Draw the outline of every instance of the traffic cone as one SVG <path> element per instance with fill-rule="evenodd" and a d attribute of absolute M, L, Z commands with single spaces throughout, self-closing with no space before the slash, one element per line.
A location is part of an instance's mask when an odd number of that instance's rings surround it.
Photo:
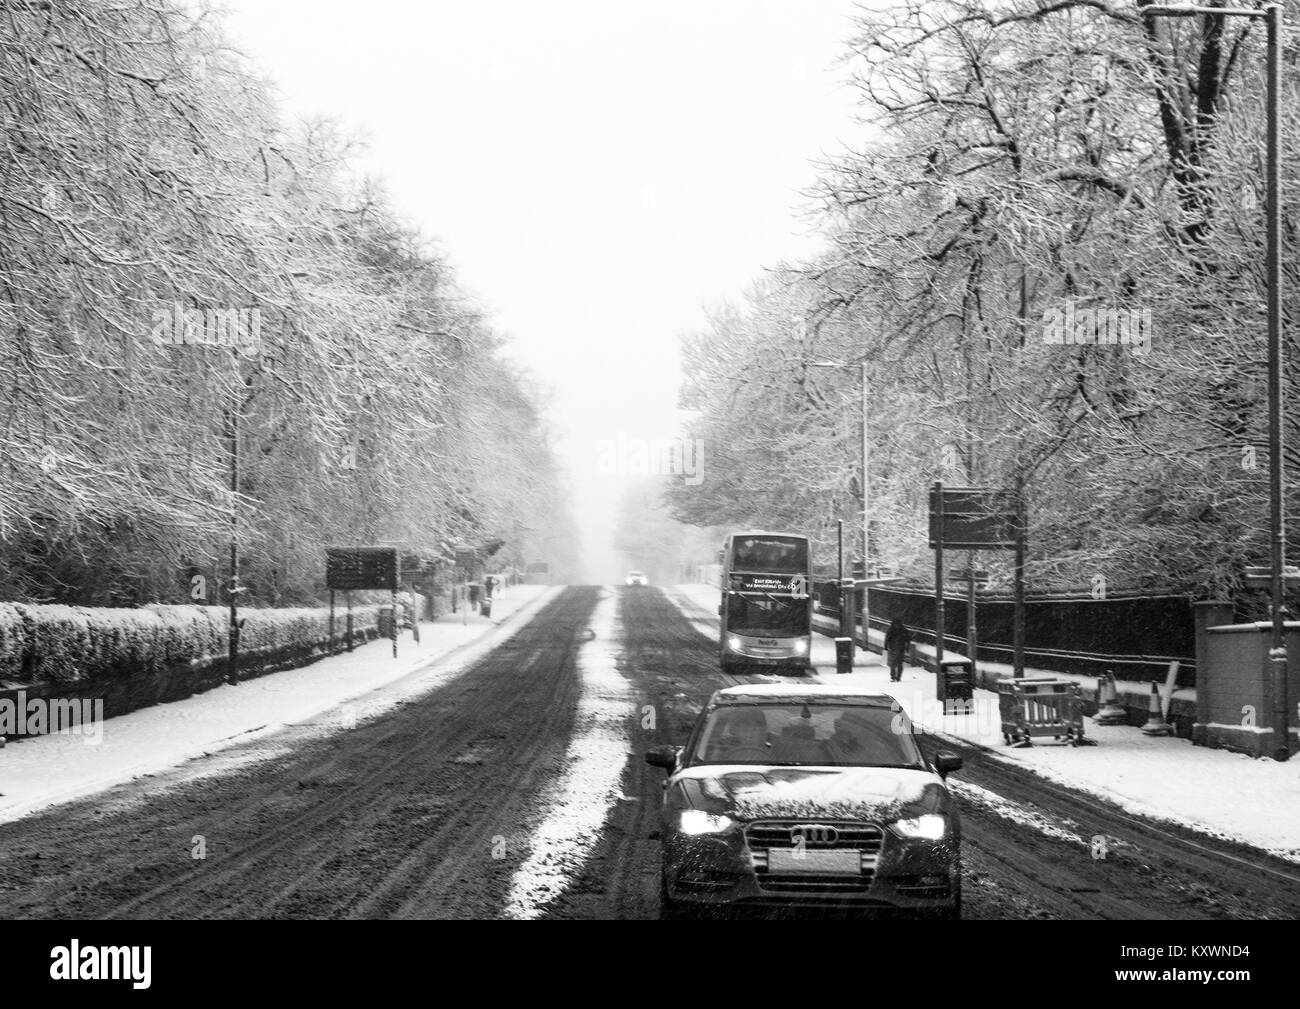
<path fill-rule="evenodd" d="M 1100 725 L 1119 725 L 1126 724 L 1128 719 L 1128 712 L 1117 703 L 1118 695 L 1113 672 L 1107 671 L 1099 682 L 1098 710 L 1094 718 L 1094 722 Z"/>
<path fill-rule="evenodd" d="M 1153 681 L 1149 702 L 1149 713 L 1147 722 L 1140 728 L 1143 733 L 1150 736 L 1166 736 L 1170 734 L 1170 727 L 1165 721 L 1162 715 L 1157 683 Z"/>

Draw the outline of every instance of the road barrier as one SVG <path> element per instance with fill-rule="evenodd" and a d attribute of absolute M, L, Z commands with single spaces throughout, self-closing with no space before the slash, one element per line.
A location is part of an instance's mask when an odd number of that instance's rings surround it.
<path fill-rule="evenodd" d="M 1095 741 L 1086 739 L 1084 735 L 1082 695 L 1079 685 L 1072 680 L 1052 678 L 1027 678 L 998 680 L 999 703 L 1004 740 L 1007 744 L 1019 747 L 1032 746 L 1032 737 L 1051 737 L 1065 740 L 1072 746 L 1095 745 Z"/>

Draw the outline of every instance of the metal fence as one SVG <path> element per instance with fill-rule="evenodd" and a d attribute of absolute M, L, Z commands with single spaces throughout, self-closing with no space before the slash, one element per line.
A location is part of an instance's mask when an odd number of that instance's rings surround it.
<path fill-rule="evenodd" d="M 1025 664 L 1031 668 L 1096 676 L 1110 670 L 1120 679 L 1139 680 L 1164 679 L 1170 662 L 1179 661 L 1178 686 L 1195 686 L 1195 636 L 1192 600 L 1186 595 L 1116 593 L 1101 601 L 1087 596 L 1031 595 L 1025 602 Z M 895 617 L 901 618 L 919 642 L 934 644 L 934 593 L 931 587 L 892 586 L 871 588 L 869 603 L 872 629 L 883 631 Z M 976 603 L 980 661 L 1012 663 L 1013 600 L 1006 594 L 979 593 Z M 945 648 L 964 653 L 966 649 L 967 601 L 964 594 L 945 592 Z M 814 593 L 818 612 L 835 617 L 839 614 L 839 587 L 834 581 L 814 581 Z"/>

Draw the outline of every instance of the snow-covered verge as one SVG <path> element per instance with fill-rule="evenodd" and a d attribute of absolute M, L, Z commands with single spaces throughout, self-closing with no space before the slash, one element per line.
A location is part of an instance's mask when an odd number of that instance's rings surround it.
<path fill-rule="evenodd" d="M 1180 824 L 1257 847 L 1300 864 L 1300 762 L 1282 763 L 1194 745 L 1187 738 L 1151 737 L 1130 726 L 1099 726 L 1090 718 L 1085 719 L 1085 736 L 1098 742 L 1096 746 L 1076 748 L 1046 740 L 1027 748 L 1010 748 L 1003 741 L 997 693 L 977 688 L 972 715 L 944 715 L 935 692 L 935 675 L 918 665 L 906 665 L 902 682 L 892 683 L 879 655 L 858 651 L 854 672 L 837 675 L 830 638 L 814 636 L 813 657 L 819 682 L 869 688 L 896 698 L 919 728 L 985 747 L 993 758 L 1011 763 L 1066 786 L 1108 799 L 1129 812 Z M 717 587 L 684 584 L 668 594 L 693 622 L 708 621 L 698 608 L 717 608 Z"/>
<path fill-rule="evenodd" d="M 559 590 L 523 584 L 506 589 L 494 601 L 492 619 L 469 613 L 450 614 L 420 625 L 421 641 L 417 646 L 408 630 L 401 635 L 396 660 L 389 639 L 377 640 L 318 662 L 234 685 L 224 685 L 180 701 L 145 708 L 108 720 L 96 734 L 59 733 L 29 738 L 0 749 L 0 823 L 57 803 L 83 797 L 144 774 L 152 774 L 310 719 L 332 711 L 331 731 L 346 728 L 414 695 L 447 681 L 518 630 Z"/>
<path fill-rule="evenodd" d="M 220 606 L 154 605 L 138 608 L 109 608 L 11 603 L 0 603 L 0 680 L 16 683 L 48 683 L 65 686 L 161 672 L 169 667 L 198 665 L 225 658 L 228 646 L 229 610 Z M 244 622 L 240 636 L 241 651 L 255 662 L 257 653 L 291 649 L 309 649 L 329 640 L 329 610 L 325 608 L 243 608 L 238 615 Z M 379 607 L 372 605 L 353 607 L 353 631 L 368 634 L 377 626 Z M 336 633 L 342 632 L 343 612 L 338 612 Z M 409 592 L 400 601 L 410 606 Z"/>

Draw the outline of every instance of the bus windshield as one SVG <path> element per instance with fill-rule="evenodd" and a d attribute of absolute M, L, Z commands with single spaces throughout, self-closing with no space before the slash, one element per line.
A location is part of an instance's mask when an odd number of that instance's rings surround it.
<path fill-rule="evenodd" d="M 795 574 L 805 573 L 808 569 L 808 545 L 806 539 L 769 536 L 736 536 L 733 541 L 731 564 L 732 570 L 738 571 Z"/>

